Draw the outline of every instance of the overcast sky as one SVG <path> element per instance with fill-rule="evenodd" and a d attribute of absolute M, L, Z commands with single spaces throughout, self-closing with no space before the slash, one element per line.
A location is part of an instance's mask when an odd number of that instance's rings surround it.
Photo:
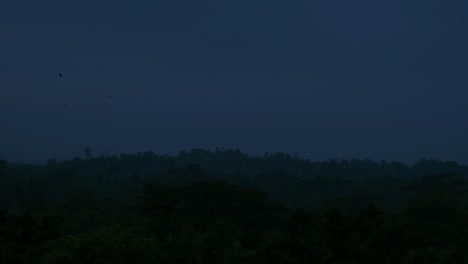
<path fill-rule="evenodd" d="M 197 1 L 169 0 L 0 0 L 0 158 L 15 161 L 43 161 L 52 157 L 63 159 L 83 155 L 84 147 L 89 146 L 95 154 L 147 151 L 172 154 L 193 148 L 238 148 L 254 155 L 281 151 L 316 160 L 335 158 L 364 158 L 413 162 L 420 158 L 435 158 L 468 164 L 468 0 L 385 1 L 365 0 L 321 0 L 281 1 L 275 0 Z"/>

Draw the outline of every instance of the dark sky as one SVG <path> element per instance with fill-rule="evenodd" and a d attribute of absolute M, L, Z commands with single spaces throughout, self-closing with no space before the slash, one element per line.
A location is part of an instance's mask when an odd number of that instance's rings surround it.
<path fill-rule="evenodd" d="M 0 0 L 0 158 L 15 161 L 43 161 L 50 157 L 69 158 L 82 154 L 86 145 L 96 154 L 147 151 L 172 154 L 193 148 L 237 148 L 255 155 L 270 152 L 282 151 L 317 160 L 333 158 L 365 158 L 412 162 L 420 158 L 434 158 L 468 163 L 468 0 L 385 1 L 365 0 L 319 0 L 281 1 L 275 0 L 197 1 L 169 0 Z"/>

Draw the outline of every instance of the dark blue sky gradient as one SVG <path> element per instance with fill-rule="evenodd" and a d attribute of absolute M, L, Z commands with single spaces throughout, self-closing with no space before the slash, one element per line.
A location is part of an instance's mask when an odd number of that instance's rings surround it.
<path fill-rule="evenodd" d="M 282 151 L 317 160 L 333 158 L 366 158 L 412 162 L 420 158 L 434 158 L 468 163 L 468 73 L 468 2 L 460 0 L 393 1 L 347 0 L 294 1 L 260 0 L 221 1 L 91 0 L 2 0 L 0 4 L 0 158 L 15 161 L 43 161 L 50 157 L 67 158 L 82 154 L 87 145 L 97 154 L 152 150 L 158 153 L 173 153 L 192 148 L 238 148 L 253 154 Z"/>

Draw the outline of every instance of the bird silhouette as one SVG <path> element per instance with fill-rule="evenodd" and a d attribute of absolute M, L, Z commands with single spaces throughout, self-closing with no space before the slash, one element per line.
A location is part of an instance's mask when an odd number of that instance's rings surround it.
<path fill-rule="evenodd" d="M 63 74 L 61 73 L 58 74 L 60 79 L 61 78 L 63 77 Z"/>

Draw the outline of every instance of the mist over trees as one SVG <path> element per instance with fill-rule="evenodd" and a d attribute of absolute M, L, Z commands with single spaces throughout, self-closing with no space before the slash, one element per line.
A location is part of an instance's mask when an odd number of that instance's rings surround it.
<path fill-rule="evenodd" d="M 88 147 L 83 150 L 83 158 L 77 157 L 71 160 L 50 160 L 44 165 L 18 164 L 0 160 L 0 263 L 337 263 L 467 263 L 468 255 L 468 167 L 455 162 L 422 159 L 411 166 L 395 161 L 351 160 L 332 160 L 317 162 L 284 153 L 267 153 L 261 157 L 248 155 L 237 149 L 217 149 L 213 151 L 194 149 L 173 156 L 156 154 L 150 151 L 132 154 L 94 156 L 92 150 Z"/>

